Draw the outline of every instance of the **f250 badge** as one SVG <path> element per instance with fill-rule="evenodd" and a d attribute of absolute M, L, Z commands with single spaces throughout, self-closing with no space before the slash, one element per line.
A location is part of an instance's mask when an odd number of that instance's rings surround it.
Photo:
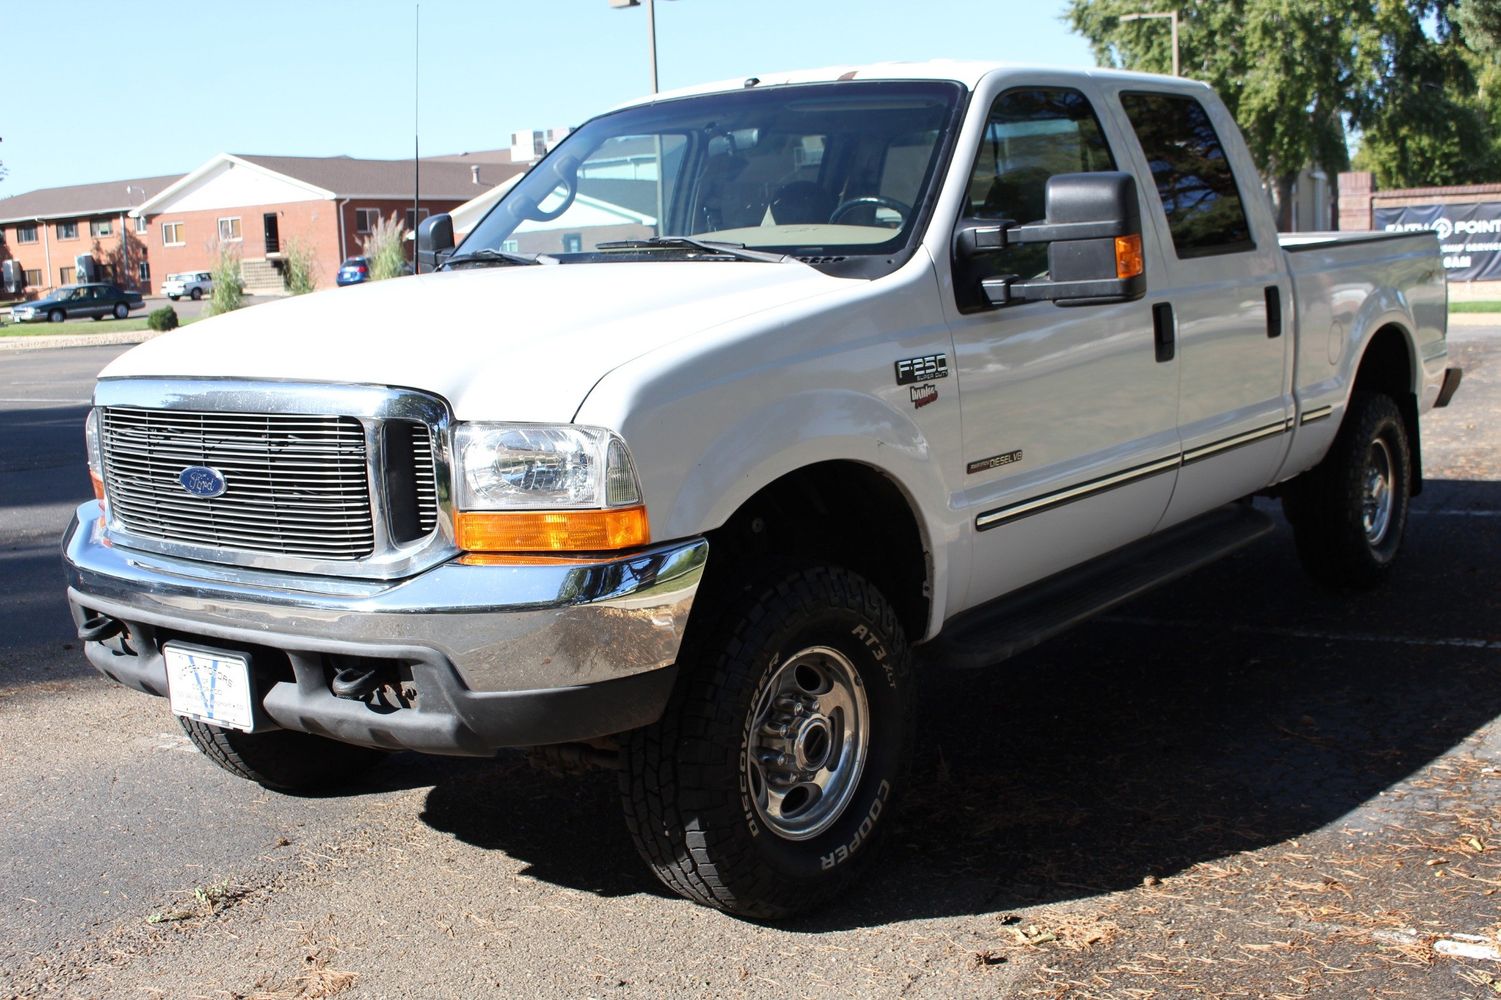
<path fill-rule="evenodd" d="M 946 354 L 940 353 L 919 357 L 895 361 L 895 377 L 897 386 L 945 378 L 949 375 Z"/>

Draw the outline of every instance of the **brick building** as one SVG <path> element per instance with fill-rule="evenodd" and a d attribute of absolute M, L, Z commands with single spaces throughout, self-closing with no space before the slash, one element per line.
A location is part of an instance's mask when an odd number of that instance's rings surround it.
<path fill-rule="evenodd" d="M 179 174 L 43 189 L 0 199 L 0 260 L 16 259 L 24 269 L 29 292 L 35 295 L 76 280 L 76 257 L 88 253 L 101 265 L 106 277 L 128 288 L 147 290 L 152 282 L 152 265 L 146 220 L 130 219 L 128 213 L 178 180 Z"/>
<path fill-rule="evenodd" d="M 146 218 L 154 270 L 159 274 L 211 269 L 222 245 L 237 249 L 246 283 L 250 291 L 281 288 L 280 268 L 290 241 L 301 241 L 312 253 L 321 287 L 331 284 L 341 260 L 357 254 L 378 220 L 395 216 L 411 228 L 426 215 L 448 211 L 524 169 L 502 152 L 423 159 L 420 168 L 421 197 L 413 214 L 414 165 L 411 160 L 371 160 L 346 157 L 296 157 L 220 154 L 145 200 L 131 213 L 133 219 Z"/>

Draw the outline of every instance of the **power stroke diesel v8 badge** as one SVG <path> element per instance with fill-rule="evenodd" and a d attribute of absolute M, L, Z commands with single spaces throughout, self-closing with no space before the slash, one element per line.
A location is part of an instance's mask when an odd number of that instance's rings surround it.
<path fill-rule="evenodd" d="M 900 386 L 919 382 L 923 382 L 949 377 L 946 354 L 939 353 L 920 357 L 895 361 L 895 370 L 896 384 Z"/>

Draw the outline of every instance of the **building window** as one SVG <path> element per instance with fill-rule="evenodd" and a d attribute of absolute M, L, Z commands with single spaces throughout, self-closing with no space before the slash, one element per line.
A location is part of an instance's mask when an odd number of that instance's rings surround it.
<path fill-rule="evenodd" d="M 218 233 L 220 242 L 234 242 L 241 241 L 241 219 L 237 217 L 218 219 Z"/>
<path fill-rule="evenodd" d="M 356 230 L 357 234 L 367 235 L 373 232 L 380 219 L 379 209 L 373 208 L 359 208 L 355 209 Z"/>
<path fill-rule="evenodd" d="M 36 243 L 38 238 L 37 231 L 37 225 L 18 225 L 16 229 L 16 240 L 18 244 Z"/>
<path fill-rule="evenodd" d="M 112 220 L 108 219 L 90 220 L 90 235 L 93 237 L 106 237 L 112 235 Z"/>
<path fill-rule="evenodd" d="M 563 252 L 568 253 L 577 253 L 582 251 L 582 235 L 579 233 L 567 233 L 562 236 Z"/>
<path fill-rule="evenodd" d="M 183 224 L 179 222 L 162 223 L 163 244 L 167 246 L 177 246 L 184 245 L 185 241 L 182 232 Z"/>
<path fill-rule="evenodd" d="M 57 238 L 60 240 L 73 240 L 78 238 L 78 229 L 76 220 L 66 222 L 58 222 L 55 226 Z"/>
<path fill-rule="evenodd" d="M 149 281 L 150 277 L 149 262 L 142 261 L 138 264 L 137 271 L 138 280 L 144 282 Z"/>
<path fill-rule="evenodd" d="M 508 239 L 503 241 L 502 248 L 503 252 L 514 253 L 519 252 L 519 241 L 515 239 Z"/>
<path fill-rule="evenodd" d="M 60 285 L 66 285 L 74 282 L 76 271 L 75 267 L 69 266 L 64 266 L 59 268 Z"/>
<path fill-rule="evenodd" d="M 24 271 L 25 282 L 27 286 L 34 287 L 39 286 L 42 281 L 42 273 L 40 269 L 29 269 Z"/>
<path fill-rule="evenodd" d="M 405 216 L 406 227 L 408 231 L 414 231 L 421 220 L 426 218 L 431 214 L 429 209 L 421 209 L 414 215 L 414 209 L 405 209 Z"/>
<path fill-rule="evenodd" d="M 137 234 L 144 234 L 148 232 L 148 224 L 147 220 L 143 215 L 135 218 L 134 222 L 135 224 L 134 229 Z"/>
<path fill-rule="evenodd" d="M 5 232 L 4 228 L 0 226 L 0 245 L 4 245 L 6 241 Z"/>

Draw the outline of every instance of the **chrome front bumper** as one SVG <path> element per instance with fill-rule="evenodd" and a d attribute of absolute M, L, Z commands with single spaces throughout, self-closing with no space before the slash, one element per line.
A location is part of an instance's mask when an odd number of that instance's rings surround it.
<path fill-rule="evenodd" d="M 84 643 L 89 660 L 107 676 L 140 690 L 166 695 L 166 676 L 159 646 L 173 637 L 250 652 L 261 703 L 257 726 L 303 730 L 355 743 L 445 753 L 487 753 L 501 746 L 571 741 L 618 732 L 654 721 L 671 690 L 675 660 L 708 553 L 704 539 L 662 545 L 607 561 L 483 567 L 448 562 L 401 581 L 373 581 L 286 574 L 207 564 L 116 547 L 104 534 L 97 501 L 81 505 L 63 540 L 69 599 L 77 625 L 104 616 L 122 623 L 127 634 Z M 417 693 L 411 708 L 335 698 L 328 681 L 339 662 L 386 662 Z"/>

